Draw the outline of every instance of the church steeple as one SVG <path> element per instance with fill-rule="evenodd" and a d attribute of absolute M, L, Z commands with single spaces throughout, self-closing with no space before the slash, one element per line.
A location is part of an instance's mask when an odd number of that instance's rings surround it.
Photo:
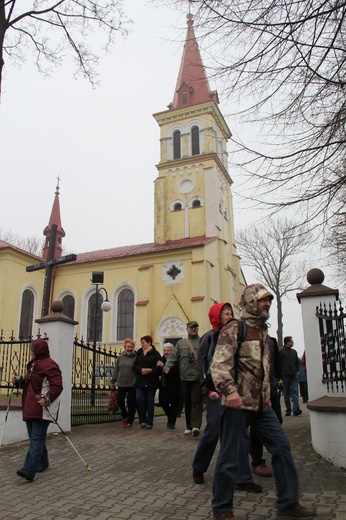
<path fill-rule="evenodd" d="M 43 259 L 46 261 L 51 254 L 49 256 L 49 251 L 53 252 L 53 258 L 56 259 L 60 258 L 62 253 L 62 239 L 65 235 L 65 232 L 61 225 L 60 205 L 59 200 L 59 183 L 60 179 L 58 176 L 58 180 L 56 188 L 55 196 L 48 226 L 44 229 L 43 233 L 46 237 L 45 244 L 43 250 Z M 51 244 L 51 240 L 53 240 L 55 244 Z"/>
<path fill-rule="evenodd" d="M 216 91 L 211 91 L 209 85 L 204 66 L 201 58 L 197 41 L 194 32 L 192 14 L 187 14 L 187 22 L 188 28 L 178 77 L 175 91 L 173 101 L 168 107 L 170 110 L 177 109 L 196 104 L 212 100 L 219 104 L 218 96 Z"/>

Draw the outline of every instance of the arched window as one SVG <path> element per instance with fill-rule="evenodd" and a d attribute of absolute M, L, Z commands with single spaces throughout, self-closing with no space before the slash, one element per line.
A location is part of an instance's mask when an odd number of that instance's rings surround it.
<path fill-rule="evenodd" d="M 175 203 L 173 209 L 175 210 L 173 211 L 178 211 L 182 210 L 182 204 L 178 202 L 179 203 Z"/>
<path fill-rule="evenodd" d="M 22 299 L 21 310 L 19 332 L 19 337 L 28 338 L 32 335 L 33 316 L 34 306 L 34 295 L 32 291 L 27 289 L 23 292 Z"/>
<path fill-rule="evenodd" d="M 192 155 L 196 155 L 200 154 L 199 134 L 199 130 L 198 126 L 193 126 L 191 130 L 191 141 L 192 151 Z"/>
<path fill-rule="evenodd" d="M 63 313 L 71 319 L 73 320 L 74 319 L 75 305 L 75 301 L 72 295 L 67 295 L 62 298 L 62 302 L 64 306 L 63 311 Z"/>
<path fill-rule="evenodd" d="M 192 206 L 194 208 L 196 208 L 201 207 L 201 203 L 199 199 L 197 199 L 193 201 Z"/>
<path fill-rule="evenodd" d="M 133 338 L 134 330 L 134 293 L 129 289 L 124 289 L 118 294 L 117 317 L 117 341 L 123 340 L 126 338 Z"/>
<path fill-rule="evenodd" d="M 173 134 L 173 157 L 174 159 L 178 159 L 181 158 L 181 132 L 178 130 L 176 130 Z"/>
<path fill-rule="evenodd" d="M 102 341 L 103 317 L 103 313 L 101 309 L 101 305 L 103 302 L 103 296 L 99 291 L 97 294 L 97 305 L 96 302 L 96 292 L 90 296 L 88 303 L 87 330 L 87 342 L 98 342 Z"/>

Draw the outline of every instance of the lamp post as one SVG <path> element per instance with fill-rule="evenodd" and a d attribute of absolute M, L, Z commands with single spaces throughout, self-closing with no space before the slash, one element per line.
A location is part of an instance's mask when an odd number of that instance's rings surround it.
<path fill-rule="evenodd" d="M 104 278 L 104 272 L 92 272 L 92 277 L 91 281 L 95 286 L 95 303 L 94 316 L 93 339 L 92 371 L 91 398 L 91 405 L 94 406 L 95 402 L 96 362 L 96 355 L 97 333 L 98 316 L 99 308 L 99 295 L 100 291 L 104 291 L 106 298 L 104 302 L 100 305 L 102 312 L 109 312 L 111 308 L 111 305 L 109 301 L 107 292 L 104 287 L 99 287 L 103 284 Z"/>

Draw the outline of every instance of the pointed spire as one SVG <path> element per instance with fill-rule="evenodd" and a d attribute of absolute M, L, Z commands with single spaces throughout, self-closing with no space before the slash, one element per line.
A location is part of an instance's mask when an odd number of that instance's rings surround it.
<path fill-rule="evenodd" d="M 187 24 L 188 28 L 177 82 L 175 91 L 173 101 L 168 107 L 170 110 L 182 108 L 191 105 L 213 100 L 219 104 L 218 96 L 216 91 L 211 91 L 209 85 L 204 66 L 200 54 L 193 27 L 193 16 L 189 13 L 187 16 Z"/>
<path fill-rule="evenodd" d="M 48 259 L 48 255 L 50 246 L 50 238 L 55 235 L 54 259 L 60 258 L 62 253 L 62 239 L 65 235 L 65 232 L 61 225 L 60 205 L 59 200 L 59 188 L 60 178 L 58 175 L 57 180 L 56 192 L 48 225 L 44 230 L 43 233 L 46 237 L 45 244 L 43 250 L 43 258 L 45 261 Z M 56 226 L 56 233 L 52 233 L 52 225 Z"/>

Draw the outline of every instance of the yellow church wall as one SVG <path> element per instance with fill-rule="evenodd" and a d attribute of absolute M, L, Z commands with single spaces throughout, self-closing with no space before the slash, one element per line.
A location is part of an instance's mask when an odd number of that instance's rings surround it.
<path fill-rule="evenodd" d="M 9 337 L 13 333 L 17 338 L 19 330 L 21 303 L 21 297 L 23 292 L 26 288 L 30 288 L 36 296 L 35 300 L 34 315 L 35 319 L 41 316 L 41 295 L 44 278 L 44 271 L 37 271 L 30 273 L 26 273 L 26 267 L 37 262 L 34 257 L 23 254 L 13 248 L 0 249 L 0 285 L 1 289 L 0 296 L 0 327 L 3 331 L 5 339 Z"/>

